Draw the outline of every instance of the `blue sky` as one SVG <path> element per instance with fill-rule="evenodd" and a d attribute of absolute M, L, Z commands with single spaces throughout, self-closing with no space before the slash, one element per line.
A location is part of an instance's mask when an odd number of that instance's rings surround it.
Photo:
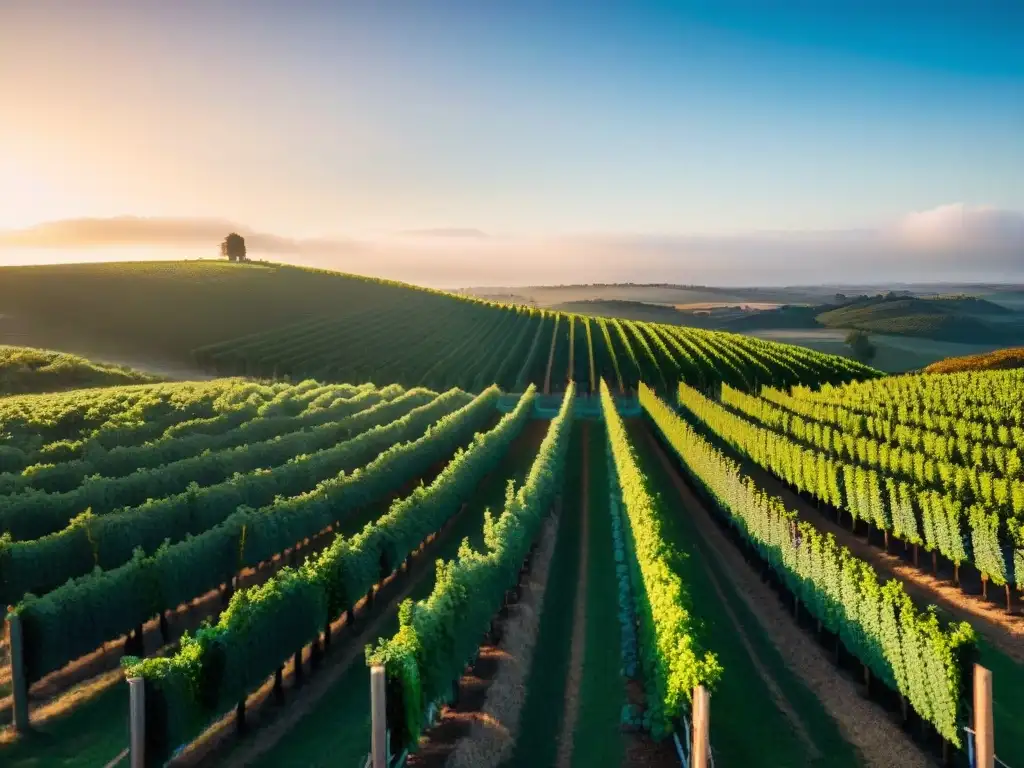
<path fill-rule="evenodd" d="M 910 214 L 956 203 L 1018 213 L 1024 210 L 1024 6 L 1017 2 L 796 2 L 716 3 L 486 2 L 204 2 L 0 1 L 0 89 L 7 94 L 0 123 L 0 200 L 0 228 L 15 229 L 50 220 L 124 215 L 222 219 L 288 238 L 372 237 L 409 229 L 464 227 L 510 237 L 546 238 L 601 233 L 646 236 L 867 229 L 889 226 Z"/>

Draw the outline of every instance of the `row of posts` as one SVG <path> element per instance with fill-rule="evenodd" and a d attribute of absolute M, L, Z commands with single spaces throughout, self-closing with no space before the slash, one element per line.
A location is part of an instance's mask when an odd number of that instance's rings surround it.
<path fill-rule="evenodd" d="M 974 755 L 973 768 L 995 768 L 994 732 L 992 702 L 992 673 L 986 668 L 975 663 L 973 681 L 974 730 Z M 388 747 L 386 713 L 386 680 L 384 666 L 378 665 L 371 668 L 370 686 L 372 719 L 370 768 L 389 768 L 390 755 Z M 688 764 L 690 768 L 708 768 L 710 752 L 709 732 L 710 728 L 710 694 L 704 687 L 697 685 L 693 692 L 693 721 Z"/>
<path fill-rule="evenodd" d="M 974 768 L 995 768 L 994 730 L 992 700 L 992 672 L 984 667 L 975 663 L 973 678 L 973 722 Z M 10 614 L 7 623 L 7 638 L 11 661 L 13 697 L 13 723 L 16 733 L 28 732 L 28 693 L 23 662 L 23 640 L 20 619 L 16 614 Z M 386 715 L 386 682 L 384 666 L 371 667 L 371 711 L 372 715 L 371 768 L 387 768 L 389 760 Z M 143 678 L 130 678 L 130 768 L 145 768 L 145 691 Z M 710 714 L 709 693 L 701 686 L 696 686 L 693 697 L 693 727 L 690 763 L 691 768 L 707 768 L 709 722 Z"/>

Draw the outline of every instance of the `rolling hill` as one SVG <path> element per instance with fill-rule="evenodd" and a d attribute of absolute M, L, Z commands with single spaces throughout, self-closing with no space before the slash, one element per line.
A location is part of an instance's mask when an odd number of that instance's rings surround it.
<path fill-rule="evenodd" d="M 843 358 L 753 338 L 615 318 L 603 318 L 503 304 L 372 278 L 263 263 L 236 264 L 208 261 L 180 261 L 9 268 L 0 273 L 0 340 L 56 347 L 114 360 L 146 360 L 147 367 L 182 366 L 223 375 L 312 377 L 327 381 L 390 381 L 409 386 L 461 386 L 475 392 L 493 383 L 518 392 L 530 381 L 546 391 L 562 391 L 569 380 L 594 392 L 600 377 L 610 380 L 621 390 L 636 389 L 641 379 L 663 386 L 681 377 L 706 386 L 724 379 L 744 388 L 769 379 L 778 383 L 840 381 L 877 375 L 875 371 Z"/>

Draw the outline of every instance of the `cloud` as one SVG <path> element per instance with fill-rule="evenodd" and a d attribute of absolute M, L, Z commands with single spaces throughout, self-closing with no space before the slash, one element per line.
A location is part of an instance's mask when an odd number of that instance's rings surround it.
<path fill-rule="evenodd" d="M 207 256 L 216 256 L 218 242 L 231 230 L 243 234 L 253 257 L 397 279 L 437 287 L 613 282 L 656 282 L 699 283 L 725 286 L 910 282 L 1024 282 L 1024 212 L 954 204 L 908 214 L 878 228 L 835 231 L 755 232 L 726 235 L 587 234 L 553 237 L 491 237 L 476 229 L 428 229 L 359 238 L 300 239 L 262 232 L 219 219 L 117 217 L 113 219 L 79 219 L 51 222 L 23 230 L 0 233 L 0 259 L 6 247 L 89 248 L 161 246 L 170 249 L 190 249 Z M 167 258 L 182 254 L 169 250 Z"/>
<path fill-rule="evenodd" d="M 436 237 L 447 238 L 487 238 L 488 234 L 481 230 L 473 228 L 433 228 L 431 229 L 424 229 L 404 230 L 401 234 L 411 236 Z"/>
<path fill-rule="evenodd" d="M 251 250 L 271 254 L 336 252 L 353 247 L 350 241 L 339 239 L 297 239 L 259 232 L 226 220 L 214 218 L 152 217 L 123 216 L 108 218 L 80 218 L 46 222 L 20 230 L 0 231 L 0 247 L 87 248 L 107 246 L 208 247 L 214 250 L 227 233 L 234 231 L 244 236 Z"/>
<path fill-rule="evenodd" d="M 983 206 L 970 206 L 963 203 L 957 203 L 940 206 L 929 210 L 908 214 L 897 225 L 896 231 L 903 241 L 914 247 L 929 249 L 972 248 L 1018 251 L 1024 250 L 1024 212 L 1002 210 Z"/>

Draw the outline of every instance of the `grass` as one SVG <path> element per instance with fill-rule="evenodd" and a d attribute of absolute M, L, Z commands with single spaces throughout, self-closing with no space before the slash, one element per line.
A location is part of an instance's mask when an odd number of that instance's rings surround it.
<path fill-rule="evenodd" d="M 990 670 L 993 676 L 993 715 L 996 750 L 997 755 L 1009 766 L 1024 766 L 1024 700 L 1024 667 L 992 647 L 983 639 L 979 639 L 979 663 Z"/>
<path fill-rule="evenodd" d="M 88 702 L 71 710 L 68 715 L 36 728 L 29 735 L 9 744 L 0 744 L 0 764 L 7 768 L 49 768 L 59 766 L 63 768 L 94 768 L 105 765 L 116 757 L 129 744 L 128 713 L 128 684 L 118 684 Z"/>
<path fill-rule="evenodd" d="M 574 606 L 576 596 L 581 525 L 580 493 L 582 424 L 576 420 L 571 434 L 563 497 L 563 512 L 549 575 L 531 668 L 527 679 L 526 696 L 521 715 L 519 733 L 508 766 L 522 767 L 555 765 L 559 735 L 562 728 L 568 668 L 570 664 Z"/>
<path fill-rule="evenodd" d="M 605 448 L 606 433 L 603 422 L 592 422 L 589 431 L 589 543 L 586 609 L 586 642 L 577 726 L 573 738 L 573 768 L 621 764 L 624 752 L 624 737 L 619 729 L 621 707 L 625 700 L 618 624 L 617 588 L 608 497 L 608 481 Z"/>
<path fill-rule="evenodd" d="M 969 344 L 913 337 L 871 333 L 870 337 L 877 350 L 876 357 L 870 362 L 873 367 L 889 373 L 898 373 L 923 368 L 937 361 L 953 356 L 971 355 L 991 351 L 997 344 Z M 802 346 L 831 354 L 850 357 L 850 348 L 845 343 L 846 330 L 823 329 L 773 329 L 753 331 L 750 335 L 770 340 Z"/>
<path fill-rule="evenodd" d="M 703 623 L 703 645 L 715 652 L 725 671 L 712 696 L 711 739 L 717 762 L 722 765 L 758 765 L 835 768 L 859 765 L 855 749 L 844 740 L 835 721 L 830 718 L 813 692 L 787 667 L 780 654 L 743 601 L 722 565 L 696 545 L 701 536 L 690 515 L 704 512 L 684 509 L 670 478 L 645 437 L 643 422 L 637 419 L 629 424 L 630 436 L 644 470 L 663 503 L 679 512 L 668 517 L 663 533 L 668 544 L 680 552 L 677 569 L 692 595 L 694 612 Z M 761 665 L 803 723 L 820 757 L 815 757 L 796 732 L 791 721 L 776 704 L 768 685 L 739 637 L 714 588 L 710 574 L 714 575 Z"/>
<path fill-rule="evenodd" d="M 356 766 L 368 752 L 370 743 L 369 670 L 358 660 L 339 681 L 284 738 L 251 765 L 271 768 L 275 766 Z M 438 559 L 449 559 L 455 556 L 463 538 L 468 537 L 474 547 L 482 547 L 482 522 L 485 508 L 497 513 L 503 506 L 507 481 L 512 478 L 518 483 L 524 480 L 536 455 L 546 423 L 535 422 L 527 424 L 523 434 L 514 441 L 502 463 L 480 486 L 469 503 L 467 513 L 461 517 L 437 552 Z M 417 600 L 426 598 L 433 591 L 435 572 L 431 571 L 412 591 L 411 598 Z M 382 629 L 381 636 L 389 636 L 399 629 L 397 614 L 389 618 Z"/>

